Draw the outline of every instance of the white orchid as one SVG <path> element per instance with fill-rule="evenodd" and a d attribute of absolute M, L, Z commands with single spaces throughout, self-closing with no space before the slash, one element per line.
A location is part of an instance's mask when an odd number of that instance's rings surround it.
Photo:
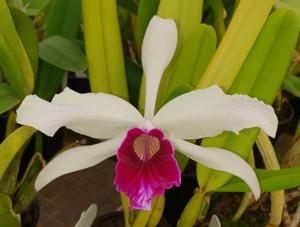
<path fill-rule="evenodd" d="M 118 159 L 115 182 L 118 191 L 125 192 L 130 198 L 132 208 L 150 209 L 152 198 L 157 195 L 162 195 L 166 189 L 180 185 L 180 172 L 174 157 L 174 148 L 193 160 L 214 169 L 228 172 L 241 178 L 247 183 L 257 198 L 260 194 L 260 188 L 254 171 L 243 159 L 231 152 L 223 149 L 202 147 L 191 143 L 184 140 L 215 136 L 224 131 L 232 131 L 236 133 L 245 128 L 259 127 L 274 138 L 277 127 L 277 119 L 271 106 L 266 105 L 262 102 L 244 95 L 226 95 L 219 87 L 215 86 L 205 89 L 193 91 L 180 96 L 167 103 L 155 115 L 155 105 L 158 88 L 163 72 L 170 62 L 176 49 L 177 39 L 177 31 L 175 22 L 170 19 L 163 19 L 156 16 L 151 20 L 144 37 L 142 52 L 142 64 L 146 78 L 145 117 L 127 101 L 112 95 L 101 93 L 80 94 L 67 88 L 61 93 L 55 96 L 50 104 L 35 95 L 27 96 L 17 111 L 17 123 L 31 126 L 52 137 L 60 127 L 64 126 L 76 132 L 98 139 L 107 139 L 106 141 L 93 145 L 73 148 L 56 156 L 41 172 L 36 181 L 35 186 L 38 191 L 53 180 L 65 174 L 93 166 L 110 157 L 117 154 Z"/>

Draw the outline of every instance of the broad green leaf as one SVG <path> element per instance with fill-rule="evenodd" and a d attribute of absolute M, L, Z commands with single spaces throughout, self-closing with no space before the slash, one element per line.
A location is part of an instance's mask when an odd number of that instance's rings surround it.
<path fill-rule="evenodd" d="M 45 163 L 40 153 L 35 153 L 35 154 L 32 158 L 19 185 L 19 187 L 16 193 L 15 194 L 15 200 L 14 209 L 17 213 L 21 213 L 25 211 L 31 204 L 35 198 L 37 193 L 34 187 L 34 184 L 37 177 L 39 173 L 42 169 L 44 167 Z"/>
<path fill-rule="evenodd" d="M 9 135 L 0 145 L 0 158 L 1 162 L 0 169 L 0 179 L 2 178 L 6 170 L 11 162 L 18 153 L 22 150 L 23 146 L 27 144 L 32 136 L 36 131 L 36 130 L 30 127 L 26 126 L 22 126 Z"/>
<path fill-rule="evenodd" d="M 276 0 L 275 3 L 275 8 L 287 8 L 293 10 L 294 10 L 297 15 L 299 24 L 300 24 L 300 1 L 298 0 Z"/>
<path fill-rule="evenodd" d="M 44 39 L 48 38 L 55 35 L 60 35 L 66 38 L 72 39 L 76 39 L 79 29 L 81 14 L 80 15 L 81 5 L 81 0 L 52 0 L 52 4 L 50 13 L 47 21 Z M 38 81 L 37 80 L 36 93 L 44 99 L 50 100 L 57 91 L 62 81 L 63 76 L 66 72 L 54 66 L 42 61 L 39 66 Z"/>
<path fill-rule="evenodd" d="M 289 75 L 284 79 L 283 86 L 282 84 L 283 89 L 296 96 L 300 98 L 300 78 L 294 75 Z"/>
<path fill-rule="evenodd" d="M 38 39 L 36 31 L 31 19 L 24 13 L 20 10 L 15 8 L 11 8 L 10 10 L 17 30 L 20 37 L 27 53 L 35 76 L 37 75 L 38 61 Z"/>
<path fill-rule="evenodd" d="M 18 176 L 21 163 L 22 155 L 23 157 L 23 152 L 19 152 L 15 157 L 5 172 L 5 173 L 0 181 L 0 192 L 2 192 L 10 196 L 13 196 L 14 192 L 15 193 L 17 181 L 18 181 Z"/>
<path fill-rule="evenodd" d="M 19 83 L 23 83 L 23 87 L 31 93 L 33 91 L 34 85 L 34 75 L 28 56 L 21 40 L 15 26 L 9 9 L 6 3 L 6 1 L 0 1 L 0 17 L 1 21 L 0 26 L 0 33 L 3 37 L 7 44 L 10 48 L 12 53 L 15 57 L 16 58 L 15 65 L 16 65 L 20 68 L 22 75 L 23 79 L 26 83 L 22 82 L 24 81 L 19 81 Z"/>
<path fill-rule="evenodd" d="M 176 88 L 184 84 L 190 84 L 195 87 L 196 87 L 203 74 L 213 55 L 215 51 L 217 43 L 217 38 L 214 29 L 210 26 L 203 24 L 199 24 L 191 33 L 189 37 L 187 38 L 186 45 L 182 46 L 182 49 L 174 66 L 173 74 L 170 76 L 170 80 L 168 86 L 168 95 Z"/>
<path fill-rule="evenodd" d="M 132 0 L 117 0 L 117 4 L 120 6 L 121 6 L 126 9 L 130 12 L 136 15 L 137 15 L 138 11 L 138 5 Z"/>
<path fill-rule="evenodd" d="M 256 169 L 255 171 L 259 181 L 262 192 L 269 192 L 279 190 L 288 189 L 300 186 L 300 168 L 298 167 L 296 168 L 290 168 L 278 170 L 272 170 Z M 237 177 L 233 177 L 230 181 L 216 191 L 221 192 L 249 192 L 250 190 L 246 183 Z"/>
<path fill-rule="evenodd" d="M 174 56 L 171 62 L 166 69 L 162 78 L 160 84 L 156 105 L 157 108 L 161 108 L 165 100 L 169 94 L 168 92 L 172 91 L 172 89 L 168 90 L 168 86 L 171 80 L 173 80 L 173 74 L 176 70 L 175 68 L 180 64 L 176 61 L 180 55 L 183 48 L 186 48 L 189 42 L 188 39 L 192 34 L 200 25 L 201 17 L 202 19 L 203 0 L 194 0 L 190 1 L 182 0 L 160 0 L 159 6 L 157 11 L 157 15 L 164 18 L 169 18 L 175 20 L 176 22 L 178 33 L 178 39 L 176 51 Z M 186 81 L 182 81 L 181 83 L 173 87 L 174 88 L 181 85 L 185 83 L 191 83 Z"/>
<path fill-rule="evenodd" d="M 18 219 L 16 215 L 12 209 L 12 202 L 9 196 L 5 195 L 7 194 L 0 193 L 0 226 L 7 227 L 21 227 L 21 224 Z"/>
<path fill-rule="evenodd" d="M 141 40 L 142 40 L 147 27 L 152 17 L 157 14 L 158 6 L 160 2 L 160 0 L 150 0 L 152 1 L 146 0 L 141 0 L 138 10 L 138 26 Z"/>
<path fill-rule="evenodd" d="M 127 80 L 129 96 L 129 99 L 130 103 L 137 107 L 138 106 L 138 102 L 140 86 L 142 78 L 143 71 L 141 67 L 130 60 L 131 59 L 125 58 L 125 63 Z"/>
<path fill-rule="evenodd" d="M 3 74 L 6 79 L 10 85 L 12 90 L 20 97 L 25 97 L 29 92 L 25 79 L 22 74 L 21 67 L 17 64 L 17 60 L 11 49 L 7 43 L 4 37 L 0 34 L 0 67 Z"/>
<path fill-rule="evenodd" d="M 1 114 L 11 109 L 17 105 L 21 100 L 21 98 L 16 95 L 10 87 L 9 85 L 0 82 L 0 114 Z"/>
<path fill-rule="evenodd" d="M 78 44 L 71 40 L 58 35 L 56 35 L 48 38 L 39 43 L 39 55 L 42 60 L 46 62 L 64 70 L 69 71 L 75 72 L 84 71 L 87 67 L 87 62 L 84 54 L 82 50 Z"/>

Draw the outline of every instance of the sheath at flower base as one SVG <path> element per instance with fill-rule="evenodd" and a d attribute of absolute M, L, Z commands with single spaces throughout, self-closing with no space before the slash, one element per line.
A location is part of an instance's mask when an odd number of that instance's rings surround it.
<path fill-rule="evenodd" d="M 93 166 L 110 157 L 117 154 L 116 176 L 115 183 L 118 191 L 124 192 L 130 197 L 131 207 L 141 209 L 150 209 L 152 198 L 157 195 L 162 195 L 166 189 L 180 185 L 180 172 L 174 157 L 174 148 L 188 157 L 209 167 L 214 169 L 228 172 L 241 178 L 247 183 L 257 198 L 260 194 L 260 188 L 254 171 L 243 159 L 231 152 L 217 148 L 206 148 L 190 143 L 184 140 L 215 136 L 224 131 L 232 131 L 236 133 L 245 128 L 259 127 L 274 138 L 277 127 L 277 119 L 271 106 L 266 105 L 258 100 L 242 95 L 227 95 L 217 86 L 190 92 L 175 98 L 164 106 L 154 115 L 156 97 L 160 80 L 165 69 L 170 62 L 176 49 L 177 39 L 177 31 L 175 22 L 170 19 L 163 19 L 156 16 L 151 20 L 144 37 L 142 52 L 142 63 L 146 80 L 145 113 L 144 117 L 127 101 L 112 95 L 101 93 L 80 94 L 67 88 L 61 93 L 55 96 L 51 102 L 45 101 L 34 95 L 27 96 L 17 111 L 17 123 L 31 126 L 52 137 L 58 129 L 64 126 L 76 132 L 98 139 L 107 140 L 98 144 L 73 148 L 56 156 L 40 173 L 35 183 L 36 190 L 40 190 L 53 180 L 65 174 Z"/>

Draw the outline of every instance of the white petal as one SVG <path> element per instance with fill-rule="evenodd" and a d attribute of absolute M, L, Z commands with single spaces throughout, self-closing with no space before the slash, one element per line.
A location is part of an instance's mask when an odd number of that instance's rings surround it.
<path fill-rule="evenodd" d="M 272 107 L 254 98 L 251 98 L 245 95 L 226 95 L 218 86 L 213 86 L 209 88 L 193 91 L 180 96 L 174 99 L 161 108 L 154 118 L 153 121 L 154 126 L 163 129 L 168 133 L 170 137 L 185 139 L 196 139 L 206 137 L 211 137 L 219 134 L 224 131 L 232 131 L 236 133 L 245 128 L 258 127 L 262 128 L 266 133 L 272 137 L 275 137 L 278 121 L 276 116 Z"/>
<path fill-rule="evenodd" d="M 216 215 L 212 215 L 210 222 L 208 227 L 221 227 L 221 222 L 220 221 Z"/>
<path fill-rule="evenodd" d="M 116 138 L 118 139 L 113 139 L 100 143 L 94 145 L 86 146 L 82 146 L 70 149 L 57 155 L 54 159 L 49 162 L 46 166 L 39 174 L 37 178 L 35 183 L 35 187 L 37 191 L 41 190 L 43 187 L 55 179 L 63 175 L 93 166 L 110 157 L 116 154 L 118 148 L 123 138 Z"/>
<path fill-rule="evenodd" d="M 88 209 L 82 213 L 80 218 L 74 227 L 88 227 L 92 226 L 93 223 L 96 218 L 98 209 L 96 204 L 91 204 Z"/>
<path fill-rule="evenodd" d="M 115 96 L 103 93 L 94 94 L 92 93 L 80 94 L 67 88 L 63 92 L 55 96 L 51 103 L 39 98 L 35 95 L 31 95 L 26 97 L 17 111 L 17 122 L 21 124 L 31 126 L 41 131 L 49 136 L 53 136 L 54 134 L 60 127 L 65 126 L 79 133 L 100 139 L 105 139 L 117 137 L 124 134 L 127 129 L 133 127 L 140 125 L 143 120 L 142 116 L 134 107 L 124 100 Z"/>
<path fill-rule="evenodd" d="M 255 197 L 259 199 L 260 193 L 260 187 L 255 173 L 253 169 L 249 166 L 247 162 L 237 155 L 229 151 L 223 149 L 215 148 L 207 148 L 201 147 L 183 140 L 177 139 L 172 139 L 175 149 L 181 152 L 193 160 L 213 169 L 228 172 L 239 177 L 247 183 L 251 189 Z"/>
<path fill-rule="evenodd" d="M 146 80 L 146 86 L 145 109 L 145 117 L 152 120 L 154 113 L 156 98 L 160 81 L 163 73 L 166 68 L 172 59 L 176 49 L 177 41 L 177 30 L 175 22 L 171 19 L 164 19 L 157 16 L 154 16 L 151 20 L 145 33 L 142 48 L 142 63 Z"/>

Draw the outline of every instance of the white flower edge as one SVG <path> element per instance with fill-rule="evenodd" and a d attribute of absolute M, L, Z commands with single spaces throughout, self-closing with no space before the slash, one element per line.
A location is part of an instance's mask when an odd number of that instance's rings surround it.
<path fill-rule="evenodd" d="M 160 82 L 164 71 L 167 67 L 172 59 L 176 49 L 177 41 L 177 29 L 175 21 L 171 19 L 164 19 L 157 16 L 154 16 L 151 20 L 145 33 L 142 48 L 142 63 L 144 71 L 146 82 L 145 107 L 145 118 L 151 120 L 154 115 L 156 99 Z"/>
<path fill-rule="evenodd" d="M 116 154 L 118 147 L 122 140 L 122 138 L 117 138 L 93 145 L 75 147 L 63 152 L 59 154 L 50 161 L 42 170 L 39 174 L 35 182 L 35 188 L 38 192 L 40 190 L 49 183 L 59 177 L 66 174 L 73 172 L 91 167 Z"/>
<path fill-rule="evenodd" d="M 216 215 L 212 215 L 210 222 L 208 227 L 221 227 L 221 223 L 219 219 Z"/>
<path fill-rule="evenodd" d="M 81 216 L 77 223 L 76 223 L 74 227 L 88 227 L 92 226 L 92 225 L 96 218 L 98 209 L 96 204 L 93 204 L 89 206 L 89 207 L 86 211 L 82 212 Z"/>

